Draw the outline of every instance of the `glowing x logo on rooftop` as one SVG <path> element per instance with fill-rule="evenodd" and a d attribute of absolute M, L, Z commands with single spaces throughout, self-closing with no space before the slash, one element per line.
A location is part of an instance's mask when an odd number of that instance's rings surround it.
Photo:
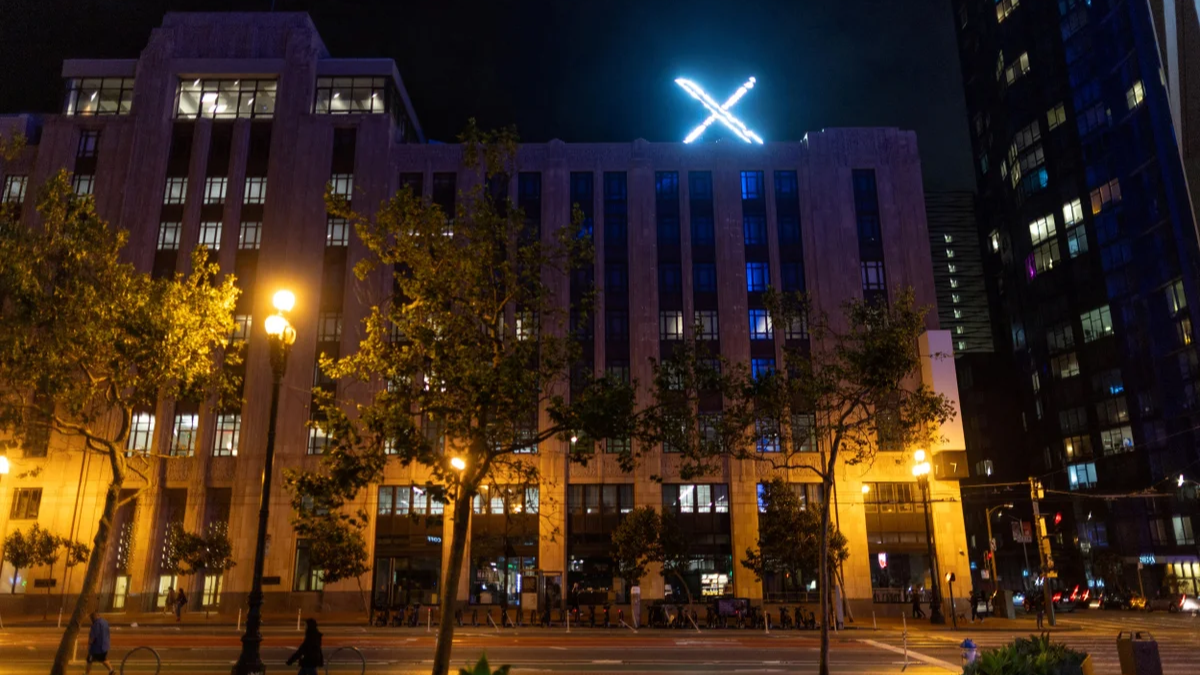
<path fill-rule="evenodd" d="M 746 127 L 740 120 L 728 112 L 755 84 L 757 80 L 752 76 L 720 106 L 702 89 L 696 83 L 684 78 L 676 78 L 675 83 L 703 105 L 710 112 L 710 116 L 684 139 L 683 143 L 690 143 L 697 139 L 707 128 L 717 121 L 721 122 L 738 137 L 745 142 L 763 144 L 763 139 Z"/>

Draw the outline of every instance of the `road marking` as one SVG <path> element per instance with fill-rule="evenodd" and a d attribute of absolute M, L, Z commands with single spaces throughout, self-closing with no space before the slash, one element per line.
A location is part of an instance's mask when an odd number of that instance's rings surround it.
<path fill-rule="evenodd" d="M 594 660 L 590 662 L 593 664 L 617 665 L 622 664 L 622 661 L 618 660 Z"/>
<path fill-rule="evenodd" d="M 953 664 L 949 662 L 910 650 L 906 653 L 912 658 L 925 663 L 946 669 L 952 672 L 958 673 L 961 672 L 961 666 Z M 903 649 L 887 644 L 873 640 L 865 639 L 861 639 L 859 642 L 887 651 L 899 654 L 906 654 Z"/>

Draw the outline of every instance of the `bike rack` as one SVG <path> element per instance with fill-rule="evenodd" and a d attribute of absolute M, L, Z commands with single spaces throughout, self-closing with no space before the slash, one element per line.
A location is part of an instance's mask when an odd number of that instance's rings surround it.
<path fill-rule="evenodd" d="M 126 662 L 128 661 L 129 657 L 138 652 L 144 650 L 149 652 L 154 656 L 156 663 L 156 675 L 161 671 L 161 658 L 157 651 L 148 646 L 139 646 L 125 654 L 120 665 L 120 673 L 124 675 Z"/>
<path fill-rule="evenodd" d="M 326 675 L 329 675 L 329 671 L 330 665 L 335 659 L 338 654 L 344 651 L 349 651 L 357 655 L 361 663 L 361 668 L 360 675 L 365 675 L 366 667 L 365 657 L 358 648 L 351 646 L 342 646 L 333 652 L 326 661 L 325 671 Z"/>

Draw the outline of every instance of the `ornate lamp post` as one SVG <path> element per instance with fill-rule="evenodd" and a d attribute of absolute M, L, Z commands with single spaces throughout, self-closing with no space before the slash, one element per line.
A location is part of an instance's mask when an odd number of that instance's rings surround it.
<path fill-rule="evenodd" d="M 259 518 L 254 561 L 252 587 L 248 600 L 249 607 L 245 632 L 242 638 L 242 650 L 239 658 L 232 670 L 233 675 L 258 675 L 267 672 L 259 653 L 262 640 L 260 629 L 263 598 L 262 584 L 269 511 L 269 505 L 279 398 L 282 377 L 285 371 L 290 350 L 296 339 L 296 332 L 284 315 L 294 308 L 295 298 L 291 291 L 281 290 L 274 295 L 273 304 L 277 312 L 266 319 L 265 326 L 268 337 L 273 378 L 266 451 L 260 501 Z"/>
<path fill-rule="evenodd" d="M 931 465 L 926 459 L 926 454 L 924 450 L 916 450 L 914 454 L 915 463 L 911 471 L 916 478 L 922 493 L 922 498 L 925 514 L 925 525 L 927 537 L 928 553 L 930 561 L 932 592 L 930 618 L 931 624 L 944 625 L 945 621 L 941 605 L 940 584 L 940 576 L 933 533 L 931 507 L 929 489 L 929 474 L 931 470 Z"/>

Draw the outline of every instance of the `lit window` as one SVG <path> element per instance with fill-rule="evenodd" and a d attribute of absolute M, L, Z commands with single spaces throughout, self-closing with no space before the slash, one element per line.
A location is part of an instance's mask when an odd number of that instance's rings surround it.
<path fill-rule="evenodd" d="M 317 78 L 316 94 L 314 106 L 314 114 L 353 114 L 357 113 L 368 114 L 387 112 L 388 98 L 387 79 L 382 77 L 337 77 L 333 78 Z"/>
<path fill-rule="evenodd" d="M 198 415 L 191 413 L 175 415 L 170 454 L 179 457 L 190 457 L 194 455 L 196 439 L 198 435 Z"/>
<path fill-rule="evenodd" d="M 239 250 L 258 250 L 261 244 L 261 237 L 262 223 L 257 221 L 246 221 L 241 223 L 239 233 L 239 242 L 238 246 Z"/>
<path fill-rule="evenodd" d="M 947 248 L 945 251 L 946 258 L 951 259 L 955 257 L 955 251 L 956 250 Z"/>
<path fill-rule="evenodd" d="M 1178 315 L 1182 310 L 1186 309 L 1188 304 L 1182 279 L 1178 279 L 1167 286 L 1165 290 L 1168 303 L 1168 310 L 1172 316 Z"/>
<path fill-rule="evenodd" d="M 755 380 L 775 372 L 775 360 L 772 358 L 753 358 L 751 361 L 751 374 Z"/>
<path fill-rule="evenodd" d="M 1031 237 L 1031 243 L 1035 246 L 1055 235 L 1056 231 L 1054 218 L 1052 214 L 1048 214 L 1029 223 L 1029 229 Z"/>
<path fill-rule="evenodd" d="M 326 431 L 315 425 L 309 427 L 308 433 L 307 450 L 307 454 L 312 455 L 319 455 L 324 453 L 329 444 L 329 438 Z"/>
<path fill-rule="evenodd" d="M 955 328 L 955 332 L 957 335 L 961 335 L 965 333 L 965 328 L 961 325 L 956 325 Z"/>
<path fill-rule="evenodd" d="M 1011 85 L 1018 79 L 1025 74 L 1029 72 L 1030 68 L 1029 58 L 1027 53 L 1023 53 L 1012 62 L 1005 70 L 1005 77 L 1008 84 Z"/>
<path fill-rule="evenodd" d="M 266 195 L 267 185 L 267 177 L 247 177 L 245 183 L 244 204 L 264 204 Z"/>
<path fill-rule="evenodd" d="M 1063 379 L 1079 375 L 1080 370 L 1077 358 L 1075 352 L 1071 352 L 1060 356 L 1052 357 L 1050 366 L 1051 374 L 1057 379 Z"/>
<path fill-rule="evenodd" d="M 1029 279 L 1034 279 L 1037 275 L 1051 270 L 1060 259 L 1060 254 L 1057 241 L 1052 240 L 1037 247 L 1029 255 L 1026 262 L 1027 275 Z"/>
<path fill-rule="evenodd" d="M 1076 461 L 1082 459 L 1087 459 L 1092 457 L 1091 437 L 1084 435 L 1067 437 L 1063 439 L 1065 453 L 1068 461 Z"/>
<path fill-rule="evenodd" d="M 773 339 L 773 330 L 772 321 L 768 310 L 762 309 L 749 309 L 749 316 L 750 340 L 768 340 Z"/>
<path fill-rule="evenodd" d="M 72 187 L 77 196 L 89 196 L 93 194 L 94 188 L 94 176 L 85 174 L 75 174 L 72 179 Z"/>
<path fill-rule="evenodd" d="M 5 180 L 2 198 L 2 203 L 13 203 L 18 204 L 23 203 L 27 189 L 28 177 L 24 175 L 10 175 Z"/>
<path fill-rule="evenodd" d="M 199 117 L 222 119 L 247 118 L 268 118 L 273 116 L 276 101 L 277 81 L 272 79 L 257 80 L 253 79 L 186 79 L 180 81 L 177 95 L 176 118 L 195 118 Z"/>
<path fill-rule="evenodd" d="M 217 204 L 224 204 L 226 196 L 228 181 L 227 177 L 208 177 L 205 181 L 204 199 L 203 203 L 208 205 Z"/>
<path fill-rule="evenodd" d="M 957 266 L 954 264 L 947 264 L 948 272 L 952 274 L 957 272 Z"/>
<path fill-rule="evenodd" d="M 207 221 L 200 224 L 200 244 L 205 246 L 211 251 L 215 251 L 219 250 L 221 241 L 222 223 L 218 221 Z"/>
<path fill-rule="evenodd" d="M 252 324 L 251 314 L 234 314 L 234 324 L 235 324 L 231 339 L 236 342 L 243 342 L 248 339 Z"/>
<path fill-rule="evenodd" d="M 1069 254 L 1072 259 L 1088 251 L 1088 243 L 1085 226 L 1078 226 L 1067 231 L 1067 238 Z"/>
<path fill-rule="evenodd" d="M 790 340 L 805 340 L 809 339 L 808 325 L 806 315 L 803 314 L 790 318 L 785 327 L 785 339 Z"/>
<path fill-rule="evenodd" d="M 695 313 L 695 339 L 706 341 L 719 339 L 718 311 L 713 310 L 697 310 Z"/>
<path fill-rule="evenodd" d="M 944 234 L 946 235 L 943 235 L 944 242 L 948 244 L 953 242 L 953 236 L 948 234 Z"/>
<path fill-rule="evenodd" d="M 1098 214 L 1111 203 L 1115 203 L 1121 201 L 1121 192 L 1119 183 L 1117 179 L 1113 179 L 1107 183 L 1097 188 L 1090 193 L 1090 197 L 1093 214 Z"/>
<path fill-rule="evenodd" d="M 188 177 L 167 177 L 163 203 L 167 205 L 184 204 L 186 197 Z"/>
<path fill-rule="evenodd" d="M 667 341 L 671 341 L 682 340 L 684 331 L 683 324 L 683 312 L 680 310 L 664 310 L 660 312 L 659 320 L 660 326 L 660 340 Z"/>
<path fill-rule="evenodd" d="M 960 302 L 960 295 L 958 294 L 952 294 L 951 296 L 952 302 L 956 304 Z"/>
<path fill-rule="evenodd" d="M 961 319 L 963 314 L 961 310 L 957 308 L 953 310 L 953 315 L 955 319 Z"/>
<path fill-rule="evenodd" d="M 347 219 L 330 216 L 327 220 L 327 230 L 326 247 L 344 247 L 348 245 L 348 231 L 349 227 Z"/>
<path fill-rule="evenodd" d="M 965 350 L 966 346 L 966 345 L 965 341 L 959 340 L 961 341 L 957 341 L 957 349 L 960 351 Z"/>
<path fill-rule="evenodd" d="M 127 439 L 126 454 L 131 455 L 135 453 L 148 454 L 152 446 L 155 423 L 155 415 L 150 413 L 141 412 L 132 414 L 130 422 L 130 430 Z"/>
<path fill-rule="evenodd" d="M 177 222 L 160 222 L 157 246 L 157 250 L 178 250 L 179 246 L 181 223 Z"/>
<path fill-rule="evenodd" d="M 1091 488 L 1097 483 L 1095 467 L 1094 463 L 1089 462 L 1087 463 L 1072 465 L 1068 466 L 1069 487 L 1071 490 Z"/>
<path fill-rule="evenodd" d="M 1134 444 L 1131 427 L 1127 425 L 1100 431 L 1101 448 L 1102 452 L 1105 456 L 1134 451 Z"/>
<path fill-rule="evenodd" d="M 134 78 L 96 78 L 76 79 L 67 80 L 67 91 L 63 114 L 84 116 L 97 115 L 120 115 L 129 114 L 131 110 L 134 82 Z"/>
<path fill-rule="evenodd" d="M 1016 9 L 1019 4 L 1019 0 L 999 0 L 995 6 L 996 15 L 998 23 L 1002 22 Z"/>
<path fill-rule="evenodd" d="M 1127 106 L 1131 111 L 1135 109 L 1141 104 L 1144 99 L 1144 87 L 1141 80 L 1136 80 L 1131 87 L 1126 93 L 1126 98 Z"/>
<path fill-rule="evenodd" d="M 1048 130 L 1053 130 L 1066 122 L 1066 114 L 1064 104 L 1061 103 L 1056 106 L 1049 109 L 1047 113 L 1048 125 Z"/>
<path fill-rule="evenodd" d="M 862 261 L 860 265 L 862 286 L 864 291 L 881 291 L 886 289 L 886 282 L 884 274 L 884 267 L 882 261 Z"/>
<path fill-rule="evenodd" d="M 762 292 L 766 291 L 770 283 L 769 267 L 767 262 L 749 262 L 746 264 L 747 292 Z"/>
<path fill-rule="evenodd" d="M 318 315 L 317 338 L 317 342 L 340 342 L 342 331 L 342 314 L 339 312 L 322 312 Z"/>
<path fill-rule="evenodd" d="M 517 340 L 522 341 L 530 340 L 536 336 L 538 331 L 538 318 L 535 312 L 528 311 L 521 311 L 516 313 L 514 332 Z"/>
<path fill-rule="evenodd" d="M 998 232 L 994 231 L 990 234 L 989 238 L 991 246 L 993 252 L 999 252 L 1000 248 L 1000 237 Z"/>
<path fill-rule="evenodd" d="M 1112 334 L 1113 328 L 1109 305 L 1104 306 L 1084 313 L 1080 316 L 1083 329 L 1084 343 L 1090 342 Z"/>
<path fill-rule="evenodd" d="M 353 191 L 353 174 L 333 174 L 330 179 L 330 189 L 333 194 L 340 196 L 346 199 L 351 199 Z"/>
<path fill-rule="evenodd" d="M 949 283 L 951 288 L 958 288 L 959 284 L 959 282 L 957 278 L 950 278 Z"/>

